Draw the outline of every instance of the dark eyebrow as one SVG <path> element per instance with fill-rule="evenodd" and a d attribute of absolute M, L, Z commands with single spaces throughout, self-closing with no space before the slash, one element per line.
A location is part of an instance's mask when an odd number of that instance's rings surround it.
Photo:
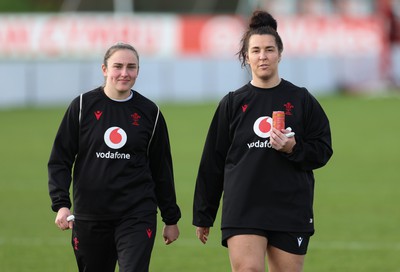
<path fill-rule="evenodd" d="M 135 63 L 128 63 L 127 66 L 137 66 L 137 64 Z M 115 62 L 117 63 L 113 63 L 113 65 L 123 66 L 123 63 L 121 63 Z"/>
<path fill-rule="evenodd" d="M 272 46 L 267 46 L 264 48 L 269 49 L 274 49 L 277 47 L 275 46 L 274 46 L 270 45 Z M 259 49 L 262 47 L 258 46 L 254 46 L 249 49 Z"/>

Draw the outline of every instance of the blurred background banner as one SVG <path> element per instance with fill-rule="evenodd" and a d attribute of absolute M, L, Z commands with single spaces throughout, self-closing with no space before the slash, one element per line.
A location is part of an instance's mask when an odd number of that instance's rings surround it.
<path fill-rule="evenodd" d="M 283 38 L 284 49 L 280 72 L 282 77 L 306 87 L 314 94 L 331 94 L 339 92 L 364 93 L 379 92 L 400 85 L 400 1 L 376 0 L 349 0 L 321 1 L 317 0 L 245 1 L 231 1 L 223 2 L 216 0 L 199 1 L 191 0 L 184 5 L 172 0 L 167 6 L 161 1 L 83 1 L 69 0 L 50 2 L 43 0 L 42 3 L 58 3 L 59 12 L 0 12 L 0 71 L 5 87 L 0 93 L 0 107 L 19 105 L 41 105 L 67 102 L 80 93 L 101 85 L 103 80 L 100 68 L 103 56 L 108 47 L 120 41 L 129 43 L 139 49 L 141 72 L 135 89 L 158 101 L 193 101 L 218 100 L 229 91 L 234 90 L 249 81 L 250 71 L 241 68 L 236 54 L 242 34 L 247 26 L 247 18 L 256 7 L 268 10 L 278 19 L 278 31 Z"/>
<path fill-rule="evenodd" d="M 232 58 L 238 50 L 238 45 L 247 23 L 241 17 L 225 15 L 217 16 L 195 15 L 187 16 L 156 14 L 137 15 L 87 14 L 21 15 L 16 14 L 0 16 L 0 58 L 5 59 L 72 58 L 83 59 L 98 59 L 110 45 L 118 41 L 130 43 L 136 46 L 141 55 L 153 57 L 178 57 L 188 55 L 211 57 L 219 58 L 224 57 Z M 279 23 L 279 32 L 284 42 L 284 56 L 297 57 L 308 55 L 312 57 L 318 55 L 329 56 L 380 55 L 385 49 L 385 26 L 383 21 L 378 17 L 349 18 L 345 17 L 295 16 L 282 16 L 277 19 Z"/>
<path fill-rule="evenodd" d="M 8 14 L 0 17 L 0 57 L 4 59 L 54 59 L 71 58 L 84 60 L 89 59 L 100 59 L 111 45 L 119 41 L 130 43 L 136 46 L 141 55 L 150 55 L 156 57 L 175 55 L 179 45 L 178 27 L 177 16 L 160 15 L 120 15 L 95 13 L 97 14 L 52 14 L 28 15 Z"/>

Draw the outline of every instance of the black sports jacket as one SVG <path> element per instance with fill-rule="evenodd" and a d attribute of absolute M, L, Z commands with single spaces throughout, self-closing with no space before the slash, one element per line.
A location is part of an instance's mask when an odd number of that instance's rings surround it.
<path fill-rule="evenodd" d="M 176 199 L 173 176 L 173 171 L 167 127 L 162 114 L 154 103 L 137 92 L 133 90 L 133 98 L 124 102 L 114 101 L 106 96 L 101 86 L 73 100 L 66 112 L 55 139 L 48 164 L 49 185 L 49 191 L 52 202 L 52 210 L 57 211 L 62 207 L 71 208 L 69 190 L 72 176 L 73 184 L 73 203 L 75 218 L 83 220 L 104 220 L 117 219 L 126 216 L 157 211 L 158 205 L 164 222 L 169 225 L 176 224 L 181 215 Z"/>
<path fill-rule="evenodd" d="M 209 227 L 213 225 L 219 206 L 221 197 L 223 194 L 222 221 L 221 228 L 253 228 L 269 230 L 299 232 L 314 232 L 313 206 L 314 180 L 313 170 L 325 165 L 332 155 L 330 125 L 327 117 L 319 103 L 305 88 L 300 88 L 282 79 L 278 86 L 268 89 L 257 88 L 249 83 L 236 91 L 228 94 L 221 100 L 211 123 L 199 168 L 196 184 L 193 209 L 193 222 L 195 226 Z M 292 154 L 286 154 L 271 148 L 269 140 L 273 111 L 285 111 L 286 127 L 291 127 L 295 134 L 296 144 Z"/>

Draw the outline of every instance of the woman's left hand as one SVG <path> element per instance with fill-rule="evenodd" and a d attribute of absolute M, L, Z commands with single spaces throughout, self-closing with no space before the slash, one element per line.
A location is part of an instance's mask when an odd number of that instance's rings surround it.
<path fill-rule="evenodd" d="M 278 151 L 284 152 L 289 154 L 292 153 L 294 147 L 296 143 L 295 137 L 288 137 L 284 134 L 291 132 L 290 130 L 286 130 L 286 129 L 280 131 L 274 128 L 272 128 L 271 132 L 270 141 L 272 148 L 273 148 Z"/>
<path fill-rule="evenodd" d="M 178 239 L 179 235 L 179 229 L 177 224 L 173 225 L 164 225 L 163 230 L 163 236 L 165 244 L 168 245 Z"/>

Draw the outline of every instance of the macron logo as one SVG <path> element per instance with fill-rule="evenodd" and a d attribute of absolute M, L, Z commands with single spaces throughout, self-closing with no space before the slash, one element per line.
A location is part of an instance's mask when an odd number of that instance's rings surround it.
<path fill-rule="evenodd" d="M 300 247 L 302 243 L 303 239 L 302 237 L 298 237 L 297 239 L 298 243 L 299 248 Z"/>

